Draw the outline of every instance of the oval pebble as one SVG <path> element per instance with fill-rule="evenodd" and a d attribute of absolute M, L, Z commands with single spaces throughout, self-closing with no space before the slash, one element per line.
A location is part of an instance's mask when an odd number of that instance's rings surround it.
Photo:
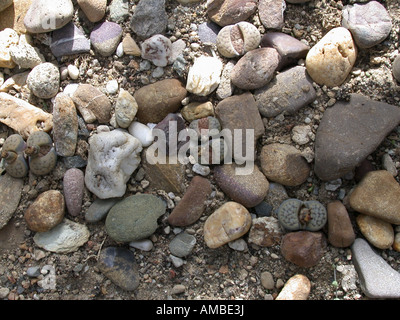
<path fill-rule="evenodd" d="M 133 241 L 129 242 L 129 246 L 140 250 L 143 251 L 151 251 L 153 248 L 153 243 L 152 241 L 148 239 L 144 239 L 144 240 Z"/>
<path fill-rule="evenodd" d="M 76 168 L 71 168 L 66 171 L 63 178 L 63 187 L 66 206 L 69 214 L 73 216 L 77 216 L 81 212 L 84 192 L 84 185 L 85 187 L 84 178 L 84 172 Z"/>

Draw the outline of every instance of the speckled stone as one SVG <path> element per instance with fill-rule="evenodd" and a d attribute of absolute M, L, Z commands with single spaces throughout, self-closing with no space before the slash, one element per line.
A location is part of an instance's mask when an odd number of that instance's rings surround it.
<path fill-rule="evenodd" d="M 258 11 L 260 20 L 263 25 L 266 29 L 270 29 L 281 30 L 284 25 L 284 11 L 286 8 L 286 4 L 284 0 L 259 0 L 258 5 Z"/>
<path fill-rule="evenodd" d="M 84 192 L 84 185 L 85 187 L 84 178 L 84 173 L 79 169 L 75 168 L 71 168 L 66 171 L 63 178 L 63 187 L 66 206 L 68 211 L 70 215 L 74 216 L 78 216 L 81 212 Z"/>
<path fill-rule="evenodd" d="M 51 63 L 46 62 L 38 65 L 32 69 L 27 78 L 27 87 L 31 90 L 33 94 L 39 98 L 45 99 L 49 99 L 55 96 L 58 92 L 60 84 L 60 73 L 58 67 Z"/>
<path fill-rule="evenodd" d="M 143 39 L 146 39 L 156 34 L 163 34 L 167 26 L 168 18 L 165 7 L 165 0 L 141 0 L 136 6 L 132 17 L 130 26 L 133 31 L 138 36 Z"/>
<path fill-rule="evenodd" d="M 282 238 L 284 234 L 284 231 L 276 218 L 271 216 L 272 217 L 263 217 L 257 218 L 252 220 L 252 225 L 250 229 L 248 240 L 249 242 L 262 247 L 271 247 L 276 245 L 280 245 Z"/>
<path fill-rule="evenodd" d="M 122 35 L 122 29 L 120 25 L 116 23 L 112 22 L 105 21 L 96 25 L 90 34 L 90 39 L 91 43 L 97 52 L 103 56 L 108 56 L 112 55 L 115 51 L 120 42 Z"/>

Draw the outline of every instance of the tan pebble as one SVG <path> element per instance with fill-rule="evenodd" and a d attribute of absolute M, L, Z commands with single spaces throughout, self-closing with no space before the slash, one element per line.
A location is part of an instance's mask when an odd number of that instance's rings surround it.
<path fill-rule="evenodd" d="M 380 249 L 389 249 L 392 245 L 394 241 L 394 231 L 392 225 L 389 223 L 374 217 L 362 214 L 357 216 L 356 221 L 362 233 L 371 244 Z"/>
<path fill-rule="evenodd" d="M 289 279 L 279 294 L 276 298 L 276 300 L 307 300 L 311 290 L 311 283 L 309 279 L 305 276 L 300 274 L 297 274 Z"/>
<path fill-rule="evenodd" d="M 184 118 L 189 122 L 191 122 L 194 120 L 204 118 L 210 116 L 214 116 L 214 109 L 213 105 L 210 101 L 202 103 L 200 102 L 194 102 L 190 103 L 184 107 L 182 108 L 181 113 Z"/>
<path fill-rule="evenodd" d="M 77 0 L 78 4 L 90 22 L 97 22 L 101 20 L 104 16 L 106 11 L 107 5 L 107 0 Z"/>

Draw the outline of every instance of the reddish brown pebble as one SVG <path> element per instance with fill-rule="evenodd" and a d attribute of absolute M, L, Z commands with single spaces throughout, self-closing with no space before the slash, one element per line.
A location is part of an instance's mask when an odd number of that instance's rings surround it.
<path fill-rule="evenodd" d="M 348 247 L 354 242 L 355 238 L 355 233 L 352 226 L 348 213 L 344 205 L 339 201 L 334 201 L 329 203 L 327 207 L 328 219 L 328 239 L 329 243 L 336 247 Z"/>
<path fill-rule="evenodd" d="M 186 226 L 192 224 L 198 220 L 203 213 L 205 206 L 205 202 L 210 194 L 212 190 L 211 185 L 208 179 L 199 176 L 195 176 L 192 180 L 187 190 L 181 200 L 178 204 L 174 209 L 168 218 L 169 223 L 174 226 Z"/>

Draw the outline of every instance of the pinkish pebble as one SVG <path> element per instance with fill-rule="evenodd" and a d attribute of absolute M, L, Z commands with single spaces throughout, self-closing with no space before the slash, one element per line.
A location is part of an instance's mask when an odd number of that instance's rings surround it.
<path fill-rule="evenodd" d="M 83 198 L 84 188 L 84 175 L 82 171 L 76 168 L 71 168 L 66 171 L 64 176 L 63 183 L 64 194 L 66 206 L 69 214 L 73 216 L 77 216 L 81 211 Z"/>

